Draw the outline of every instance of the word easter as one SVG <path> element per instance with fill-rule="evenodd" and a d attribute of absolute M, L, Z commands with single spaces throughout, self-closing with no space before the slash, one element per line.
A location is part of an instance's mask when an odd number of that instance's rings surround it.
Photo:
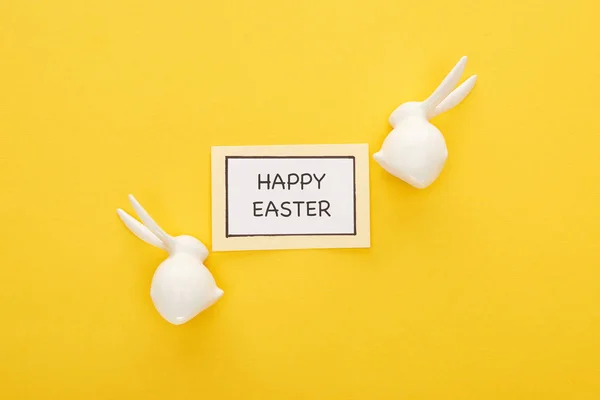
<path fill-rule="evenodd" d="M 299 217 L 305 216 L 312 217 L 331 217 L 329 210 L 331 204 L 326 200 L 321 199 L 319 200 L 306 200 L 284 201 L 276 203 L 273 201 L 253 201 L 253 213 L 254 217 L 268 217 L 270 216 L 287 218 L 292 216 Z M 321 185 L 327 174 L 325 173 L 319 175 L 314 173 L 288 173 L 284 178 L 281 174 L 277 173 L 273 175 L 267 173 L 263 176 L 260 172 L 257 177 L 258 190 L 285 190 L 289 191 L 295 188 L 302 190 L 316 186 L 317 191 L 321 189 Z"/>

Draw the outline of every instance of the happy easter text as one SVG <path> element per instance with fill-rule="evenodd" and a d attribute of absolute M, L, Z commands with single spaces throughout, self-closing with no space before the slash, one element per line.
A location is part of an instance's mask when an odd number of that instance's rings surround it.
<path fill-rule="evenodd" d="M 306 216 L 311 217 L 332 217 L 329 211 L 330 203 L 326 200 L 301 200 L 299 201 L 284 201 L 278 204 L 272 201 L 257 201 L 253 202 L 253 212 L 254 217 L 300 217 Z M 290 173 L 286 175 L 276 174 L 262 174 L 258 173 L 257 178 L 258 190 L 277 190 L 290 191 L 294 189 L 304 190 L 310 188 L 321 189 L 322 184 L 326 177 L 326 172 L 320 175 L 312 173 Z"/>

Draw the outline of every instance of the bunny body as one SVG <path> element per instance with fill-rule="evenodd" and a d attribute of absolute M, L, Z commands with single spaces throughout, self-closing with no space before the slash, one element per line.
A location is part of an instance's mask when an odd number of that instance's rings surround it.
<path fill-rule="evenodd" d="M 463 57 L 429 98 L 423 102 L 408 102 L 401 105 L 390 115 L 389 122 L 393 128 L 383 142 L 380 150 L 373 155 L 376 162 L 385 170 L 416 188 L 422 189 L 427 187 L 433 183 L 441 173 L 448 156 L 447 146 L 443 134 L 428 121 L 435 116 L 455 106 L 465 98 L 473 87 L 476 81 L 476 76 L 471 77 L 452 92 L 452 89 L 458 81 L 465 67 L 466 57 Z"/>
<path fill-rule="evenodd" d="M 160 315 L 170 323 L 177 325 L 187 322 L 219 300 L 224 293 L 217 285 L 212 275 L 203 263 L 210 252 L 198 239 L 188 235 L 184 235 L 173 237 L 167 234 L 158 226 L 141 206 L 134 197 L 130 195 L 130 200 L 136 212 L 144 224 L 139 222 L 121 209 L 117 211 L 120 218 L 125 224 L 137 237 L 146 242 L 167 251 L 169 255 L 157 268 L 153 277 L 150 290 L 150 295 L 154 305 Z"/>
<path fill-rule="evenodd" d="M 155 307 L 161 316 L 172 324 L 183 324 L 216 302 L 224 293 L 217 285 L 212 275 L 203 263 L 192 254 L 184 253 L 175 253 L 162 262 L 156 270 L 154 274 L 150 290 L 150 294 Z"/>
<path fill-rule="evenodd" d="M 384 141 L 379 152 L 374 155 L 374 159 L 388 172 L 417 188 L 424 188 L 430 185 L 437 177 L 441 173 L 448 155 L 445 139 L 440 131 L 423 117 L 417 116 L 410 116 L 403 119 L 390 133 Z"/>

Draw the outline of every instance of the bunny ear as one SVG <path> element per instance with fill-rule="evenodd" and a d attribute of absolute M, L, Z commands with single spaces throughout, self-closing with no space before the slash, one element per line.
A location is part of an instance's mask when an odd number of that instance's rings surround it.
<path fill-rule="evenodd" d="M 120 218 L 129 229 L 133 233 L 140 239 L 147 243 L 164 250 L 167 250 L 165 244 L 145 226 L 121 209 L 118 209 L 117 212 Z"/>
<path fill-rule="evenodd" d="M 167 248 L 170 248 L 172 243 L 172 237 L 159 227 L 159 226 L 150 216 L 137 200 L 130 193 L 129 199 L 136 213 L 141 220 L 144 224 L 156 237 L 162 241 Z"/>
<path fill-rule="evenodd" d="M 463 56 L 460 60 L 447 75 L 442 82 L 430 96 L 423 103 L 428 116 L 435 111 L 435 108 L 448 96 L 459 81 L 461 76 L 464 71 L 467 60 L 467 56 Z"/>
<path fill-rule="evenodd" d="M 446 97 L 434 110 L 429 117 L 432 118 L 440 114 L 449 110 L 457 105 L 464 100 L 471 91 L 476 83 L 477 77 L 476 75 L 473 75 L 464 82 L 457 88 Z"/>

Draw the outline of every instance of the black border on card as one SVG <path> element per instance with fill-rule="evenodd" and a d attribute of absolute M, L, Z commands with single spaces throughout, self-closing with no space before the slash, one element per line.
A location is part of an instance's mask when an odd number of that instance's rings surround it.
<path fill-rule="evenodd" d="M 254 237 L 289 236 L 357 236 L 357 215 L 356 192 L 356 156 L 225 156 L 225 237 Z M 309 233 L 297 234 L 293 233 L 277 234 L 229 234 L 228 196 L 228 163 L 229 159 L 295 159 L 352 159 L 353 165 L 352 172 L 353 170 L 353 225 L 354 229 L 352 233 Z"/>

